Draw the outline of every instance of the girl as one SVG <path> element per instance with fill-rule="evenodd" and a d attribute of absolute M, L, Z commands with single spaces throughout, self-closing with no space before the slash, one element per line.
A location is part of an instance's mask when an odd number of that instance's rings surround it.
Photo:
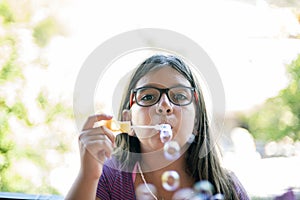
<path fill-rule="evenodd" d="M 81 167 L 77 178 L 68 194 L 66 199 L 137 199 L 142 195 L 147 196 L 151 199 L 176 199 L 176 192 L 182 189 L 192 188 L 198 181 L 207 180 L 214 186 L 214 194 L 219 193 L 223 194 L 225 199 L 249 199 L 243 187 L 235 176 L 221 167 L 218 156 L 215 143 L 212 139 L 204 99 L 198 83 L 188 66 L 180 58 L 170 55 L 155 55 L 145 60 L 136 70 L 131 78 L 120 108 L 119 121 L 130 121 L 133 126 L 152 126 L 164 124 L 170 127 L 173 135 L 171 139 L 180 145 L 180 155 L 175 159 L 166 159 L 164 148 L 166 144 L 161 141 L 159 130 L 148 128 L 134 128 L 128 133 L 123 133 L 115 137 L 110 129 L 104 126 L 94 128 L 94 124 L 99 121 L 112 119 L 112 116 L 102 114 L 90 116 L 83 127 L 80 139 Z M 176 188 L 166 189 L 162 181 L 162 177 L 165 172 L 171 172 L 178 176 L 180 181 L 175 178 L 168 180 L 168 184 L 173 185 L 179 184 Z"/>

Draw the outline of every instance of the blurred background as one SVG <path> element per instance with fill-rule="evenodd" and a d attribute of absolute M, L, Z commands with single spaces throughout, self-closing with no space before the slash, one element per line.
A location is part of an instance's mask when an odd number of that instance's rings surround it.
<path fill-rule="evenodd" d="M 77 75 L 84 61 L 95 48 L 108 39 L 123 32 L 141 28 L 161 28 L 176 31 L 192 39 L 204 49 L 214 62 L 223 82 L 226 99 L 226 107 L 223 136 L 220 140 L 223 156 L 223 165 L 236 173 L 250 195 L 252 199 L 272 199 L 291 188 L 297 195 L 300 188 L 300 103 L 300 2 L 296 0 L 250 0 L 170 1 L 146 1 L 131 0 L 127 1 L 59 0 L 0 0 L 0 191 L 30 194 L 56 194 L 64 197 L 75 178 L 79 167 L 79 158 L 77 141 L 78 133 L 73 114 L 73 92 Z M 97 107 L 106 111 L 106 103 L 99 101 Z"/>

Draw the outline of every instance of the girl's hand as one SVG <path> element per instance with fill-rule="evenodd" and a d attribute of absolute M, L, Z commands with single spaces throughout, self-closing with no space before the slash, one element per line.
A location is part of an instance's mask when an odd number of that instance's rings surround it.
<path fill-rule="evenodd" d="M 113 150 L 115 138 L 111 130 L 110 130 L 104 126 L 96 127 L 94 129 L 94 124 L 102 120 L 109 120 L 113 117 L 108 115 L 102 114 L 98 114 L 89 117 L 85 123 L 79 137 L 79 145 L 81 160 L 81 168 L 80 170 L 82 175 L 86 178 L 93 178 L 97 179 L 101 176 L 102 172 L 103 165 L 105 160 L 110 157 Z"/>

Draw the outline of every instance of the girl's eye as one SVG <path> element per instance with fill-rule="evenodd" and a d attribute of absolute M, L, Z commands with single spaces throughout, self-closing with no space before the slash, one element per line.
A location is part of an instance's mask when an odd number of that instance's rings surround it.
<path fill-rule="evenodd" d="M 173 98 L 175 99 L 173 100 L 186 100 L 187 98 L 187 96 L 186 95 L 181 93 L 176 93 L 178 94 L 174 94 Z"/>
<path fill-rule="evenodd" d="M 141 99 L 141 101 L 150 101 L 154 99 L 154 96 L 149 94 L 148 95 L 144 95 Z"/>

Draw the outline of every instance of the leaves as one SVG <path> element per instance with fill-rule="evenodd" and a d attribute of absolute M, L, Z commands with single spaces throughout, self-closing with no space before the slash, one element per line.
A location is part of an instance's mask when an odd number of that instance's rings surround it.
<path fill-rule="evenodd" d="M 11 36 L 6 36 L 2 38 L 0 38 L 0 49 L 1 47 L 0 53 L 1 57 L 5 59 L 3 64 L 0 69 L 0 85 L 7 81 L 11 81 L 15 79 L 15 78 L 22 77 L 22 71 L 20 67 L 17 62 L 18 55 L 17 52 L 16 39 Z"/>
<path fill-rule="evenodd" d="M 39 22 L 33 29 L 33 36 L 36 43 L 39 47 L 45 47 L 49 42 L 52 38 L 54 36 L 58 34 L 59 34 L 60 30 L 59 26 L 55 19 L 53 17 L 49 17 Z"/>
<path fill-rule="evenodd" d="M 61 27 L 58 22 L 50 13 L 46 14 L 38 21 L 32 18 L 43 4 L 27 0 L 21 2 L 17 0 L 6 1 L 0 1 L 0 24 L 1 28 L 0 39 L 0 152 L 0 191 L 7 192 L 42 193 L 47 193 L 58 194 L 58 191 L 50 185 L 49 175 L 55 166 L 52 161 L 47 160 L 48 153 L 53 151 L 58 158 L 69 150 L 68 135 L 62 130 L 61 123 L 70 120 L 72 116 L 71 108 L 58 100 L 56 101 L 50 100 L 45 88 L 41 89 L 30 84 L 33 78 L 31 74 L 35 74 L 38 68 L 46 70 L 44 66 L 48 62 L 46 57 L 42 57 L 43 48 L 49 44 L 54 36 L 61 33 Z M 37 93 L 40 89 L 43 92 Z"/>
<path fill-rule="evenodd" d="M 251 113 L 247 115 L 240 116 L 240 120 L 248 125 L 250 131 L 256 139 L 265 141 L 272 140 L 279 140 L 286 136 L 288 136 L 296 140 L 300 140 L 300 73 L 300 54 L 298 57 L 287 66 L 287 70 L 289 74 L 290 80 L 288 86 L 284 89 L 280 91 L 278 95 L 274 97 L 269 99 L 258 109 Z"/>
<path fill-rule="evenodd" d="M 15 21 L 14 16 L 14 15 L 10 6 L 6 1 L 2 1 L 1 3 L 0 1 L 0 17 L 2 17 L 3 21 L 4 24 L 8 24 L 13 22 Z"/>

